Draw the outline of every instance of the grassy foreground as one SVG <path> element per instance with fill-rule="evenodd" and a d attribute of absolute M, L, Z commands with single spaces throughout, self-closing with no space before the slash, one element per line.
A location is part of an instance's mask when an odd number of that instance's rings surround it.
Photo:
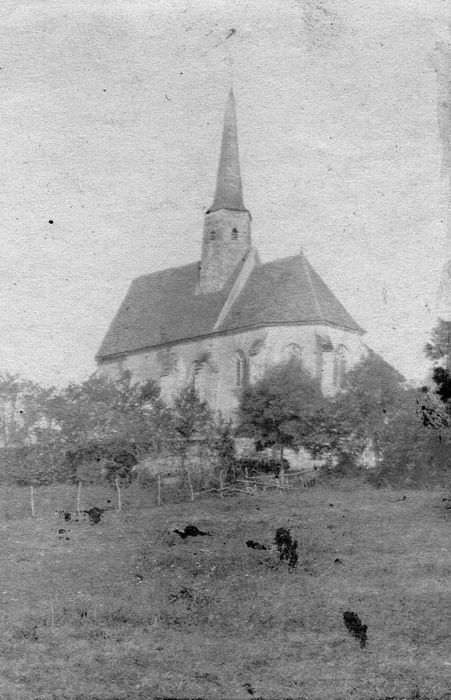
<path fill-rule="evenodd" d="M 0 598 L 2 615 L 0 697 L 6 699 L 239 698 L 367 699 L 372 698 L 451 699 L 450 510 L 445 510 L 444 492 L 400 492 L 350 485 L 307 489 L 293 493 L 220 498 L 155 507 L 153 496 L 131 489 L 123 494 L 123 512 L 107 511 L 99 525 L 91 525 L 87 519 L 65 523 L 53 513 L 58 508 L 74 511 L 74 493 L 62 487 L 42 488 L 36 491 L 36 518 L 28 516 L 28 490 L 12 489 L 1 494 Z M 276 552 L 248 550 L 244 542 L 249 539 L 271 546 L 276 527 L 287 526 L 299 541 L 299 566 L 293 571 L 278 562 Z M 342 617 L 344 610 L 354 610 L 368 627 L 368 645 L 364 649 L 346 632 Z M 84 508 L 106 505 L 106 498 L 114 500 L 113 491 L 100 489 L 84 495 Z M 182 539 L 170 532 L 189 523 L 211 532 L 212 536 Z"/>

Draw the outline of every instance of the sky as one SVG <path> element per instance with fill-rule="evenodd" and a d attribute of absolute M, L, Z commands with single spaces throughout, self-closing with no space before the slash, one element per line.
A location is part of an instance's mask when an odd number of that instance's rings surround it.
<path fill-rule="evenodd" d="M 226 97 L 232 81 L 236 99 L 244 200 L 253 217 L 253 241 L 264 261 L 299 253 L 300 248 L 358 323 L 368 331 L 364 341 L 413 381 L 421 381 L 429 368 L 422 351 L 437 320 L 436 298 L 441 268 L 447 256 L 448 197 L 437 118 L 437 84 L 433 56 L 438 42 L 448 41 L 448 0 L 272 0 L 225 1 L 133 0 L 2 0 L 0 7 L 0 200 L 2 207 L 2 253 L 0 257 L 0 371 L 14 372 L 48 385 L 82 380 L 95 370 L 95 353 L 134 276 L 199 260 L 204 212 L 212 202 Z"/>

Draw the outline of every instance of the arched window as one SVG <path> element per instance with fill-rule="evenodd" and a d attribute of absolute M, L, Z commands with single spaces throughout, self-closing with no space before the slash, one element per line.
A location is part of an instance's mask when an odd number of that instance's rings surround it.
<path fill-rule="evenodd" d="M 348 359 L 349 353 L 347 349 L 344 345 L 341 345 L 336 349 L 334 358 L 333 379 L 333 383 L 334 387 L 338 389 L 343 388 L 344 384 L 345 376 L 348 369 Z"/>
<path fill-rule="evenodd" d="M 233 228 L 232 231 L 232 240 L 237 240 L 238 238 L 238 232 L 237 228 Z"/>
<path fill-rule="evenodd" d="M 246 360 L 243 351 L 238 351 L 235 356 L 235 386 L 238 388 L 245 386 L 246 382 L 247 375 L 246 368 Z"/>
<path fill-rule="evenodd" d="M 302 349 L 298 344 L 294 343 L 289 343 L 283 350 L 282 354 L 283 360 L 287 362 L 294 359 L 302 361 Z"/>
<path fill-rule="evenodd" d="M 255 356 L 259 354 L 263 348 L 264 346 L 264 340 L 261 338 L 259 338 L 253 342 L 249 350 L 249 355 L 251 356 Z"/>

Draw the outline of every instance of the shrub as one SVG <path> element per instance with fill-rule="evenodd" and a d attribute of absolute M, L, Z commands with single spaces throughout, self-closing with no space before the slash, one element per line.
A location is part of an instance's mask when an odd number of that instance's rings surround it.
<path fill-rule="evenodd" d="M 432 393 L 425 396 L 425 392 L 411 391 L 405 404 L 392 421 L 386 425 L 382 435 L 381 459 L 376 469 L 368 474 L 369 481 L 377 485 L 406 486 L 422 486 L 432 484 L 446 484 L 450 479 L 449 456 L 451 448 L 451 433 L 444 407 Z"/>
<path fill-rule="evenodd" d="M 273 474 L 278 475 L 283 467 L 284 472 L 289 470 L 290 466 L 289 462 L 285 459 L 253 458 L 255 459 L 250 458 L 246 459 L 238 459 L 236 462 L 236 467 L 237 475 L 244 476 L 247 470 L 249 476 L 261 474 Z"/>

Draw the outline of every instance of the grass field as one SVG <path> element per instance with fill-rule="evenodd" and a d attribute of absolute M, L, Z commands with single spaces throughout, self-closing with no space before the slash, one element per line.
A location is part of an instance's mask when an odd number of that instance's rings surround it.
<path fill-rule="evenodd" d="M 123 512 L 107 511 L 97 526 L 87 520 L 64 522 L 54 514 L 56 508 L 74 511 L 74 492 L 64 487 L 40 488 L 36 493 L 36 518 L 29 517 L 29 493 L 25 488 L 0 491 L 0 526 L 2 533 L 0 588 L 2 619 L 0 693 L 1 699 L 94 698 L 279 698 L 336 699 L 403 698 L 428 700 L 451 698 L 451 607 L 450 510 L 445 510 L 444 492 L 397 492 L 353 484 L 306 489 L 295 493 L 219 498 L 155 507 L 153 496 L 131 489 L 123 493 Z M 294 571 L 278 562 L 277 551 L 255 551 L 244 546 L 248 538 L 270 546 L 277 527 L 288 526 L 299 542 L 299 563 Z M 368 644 L 363 650 L 343 626 L 343 611 L 354 610 L 368 626 Z M 211 532 L 212 536 L 182 539 L 170 532 L 189 523 Z M 96 489 L 84 494 L 84 507 L 104 506 L 112 491 Z"/>

